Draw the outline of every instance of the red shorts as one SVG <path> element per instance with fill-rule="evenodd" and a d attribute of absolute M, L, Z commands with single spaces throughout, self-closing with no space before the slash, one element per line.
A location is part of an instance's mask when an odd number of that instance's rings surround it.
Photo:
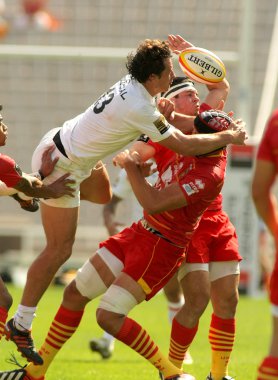
<path fill-rule="evenodd" d="M 240 261 L 243 259 L 239 254 L 239 250 L 238 241 L 235 229 L 233 225 L 224 211 L 206 211 L 201 220 L 197 229 L 194 233 L 187 252 L 186 262 L 191 263 L 208 263 L 214 261 L 218 262 L 225 261 Z"/>
<path fill-rule="evenodd" d="M 139 223 L 133 223 L 131 227 L 125 229 L 119 233 L 100 243 L 100 248 L 104 247 L 124 263 L 124 267 L 123 272 L 127 274 L 137 282 L 142 288 L 146 294 L 146 300 L 151 299 L 169 280 L 178 269 L 186 256 L 186 249 L 174 245 L 160 237 L 148 231 Z"/>

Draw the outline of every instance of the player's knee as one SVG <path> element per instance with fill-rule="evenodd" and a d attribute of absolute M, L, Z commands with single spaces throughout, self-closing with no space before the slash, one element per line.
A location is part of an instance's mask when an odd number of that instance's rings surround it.
<path fill-rule="evenodd" d="M 216 315 L 220 316 L 221 318 L 230 319 L 235 317 L 236 311 L 238 303 L 239 295 L 238 297 L 238 293 L 235 289 L 235 291 L 220 297 L 214 298 L 213 302 L 212 300 L 213 305 L 213 309 Z"/>
<path fill-rule="evenodd" d="M 75 298 L 77 291 L 80 296 L 80 292 L 79 292 L 76 287 L 75 280 L 73 280 L 65 287 L 63 295 L 63 299 L 64 301 L 68 301 L 74 298 Z"/>
<path fill-rule="evenodd" d="M 82 295 L 77 288 L 75 280 L 72 280 L 70 284 L 66 286 L 64 290 L 63 299 L 63 306 L 74 310 L 82 310 L 90 300 Z"/>
<path fill-rule="evenodd" d="M 100 327 L 107 332 L 112 335 L 115 335 L 117 332 L 118 321 L 122 319 L 125 316 L 118 314 L 109 312 L 109 311 L 99 308 L 98 308 L 96 312 L 96 316 L 97 322 Z"/>
<path fill-rule="evenodd" d="M 205 289 L 203 292 L 201 291 L 197 293 L 196 292 L 192 298 L 191 296 L 188 306 L 189 310 L 190 308 L 191 313 L 195 314 L 196 317 L 200 317 L 202 315 L 206 308 L 209 302 L 210 298 L 210 294 Z"/>
<path fill-rule="evenodd" d="M 74 242 L 74 238 L 72 238 L 65 241 L 61 241 L 63 240 L 56 239 L 56 241 L 51 242 L 47 242 L 47 244 L 46 248 L 42 254 L 46 257 L 48 257 L 51 263 L 55 263 L 59 267 L 65 262 L 69 259 L 72 253 L 72 249 Z"/>

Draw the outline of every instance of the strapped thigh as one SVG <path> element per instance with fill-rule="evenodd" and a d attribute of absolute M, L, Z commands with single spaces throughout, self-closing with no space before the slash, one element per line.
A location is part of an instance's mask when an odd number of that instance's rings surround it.
<path fill-rule="evenodd" d="M 135 297 L 127 290 L 117 285 L 112 284 L 103 296 L 100 301 L 99 308 L 112 312 L 119 314 L 127 315 L 138 303 Z"/>

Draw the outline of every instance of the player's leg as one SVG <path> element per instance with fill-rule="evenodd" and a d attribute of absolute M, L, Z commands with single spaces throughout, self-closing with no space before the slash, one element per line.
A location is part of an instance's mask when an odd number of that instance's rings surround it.
<path fill-rule="evenodd" d="M 174 317 L 184 304 L 184 297 L 183 293 L 178 277 L 177 272 L 164 287 L 163 290 L 167 300 L 168 306 L 168 318 L 171 325 Z M 187 364 L 188 365 L 193 364 L 193 359 L 188 349 L 185 354 L 185 356 L 183 360 L 183 364 Z"/>
<path fill-rule="evenodd" d="M 204 311 L 209 301 L 210 295 L 210 286 L 208 270 L 208 264 L 202 263 L 184 263 L 179 271 L 179 279 L 183 291 L 185 302 L 183 306 L 173 319 L 169 352 L 169 358 L 177 367 L 182 368 L 184 356 L 194 338 L 198 328 L 199 319 Z"/>
<path fill-rule="evenodd" d="M 258 369 L 257 376 L 257 380 L 264 380 L 270 378 L 274 379 L 278 378 L 278 257 L 276 252 L 276 259 L 273 271 L 272 271 L 270 283 L 270 297 L 272 317 L 272 334 L 271 338 L 270 347 L 268 354 L 262 361 Z"/>
<path fill-rule="evenodd" d="M 41 363 L 39 356 L 35 349 L 31 336 L 31 329 L 33 318 L 34 320 L 37 305 L 46 290 L 60 267 L 71 255 L 76 231 L 79 207 L 69 208 L 64 208 L 54 207 L 41 203 L 41 210 L 42 220 L 46 238 L 46 245 L 44 249 L 31 265 L 28 271 L 26 284 L 23 293 L 22 298 L 14 317 L 7 324 L 7 337 L 15 342 L 19 350 L 28 360 Z"/>
<path fill-rule="evenodd" d="M 211 319 L 209 334 L 209 339 L 211 347 L 212 360 L 211 363 L 211 372 L 207 379 L 220 380 L 228 376 L 228 367 L 235 339 L 235 316 L 239 297 L 238 293 L 239 273 L 239 265 L 238 261 L 231 261 L 227 262 L 210 262 L 211 294 L 211 301 L 213 308 L 213 313 Z"/>
<path fill-rule="evenodd" d="M 95 203 L 99 204 L 103 204 L 107 203 L 111 200 L 112 196 L 112 188 L 110 184 L 109 176 L 105 166 L 100 160 L 92 170 L 90 176 L 84 180 L 82 182 L 80 186 L 80 199 L 89 201 Z"/>
<path fill-rule="evenodd" d="M 99 324 L 103 329 L 128 346 L 140 355 L 147 360 L 159 370 L 164 378 L 174 378 L 182 376 L 182 371 L 173 365 L 164 355 L 145 329 L 135 321 L 127 316 L 130 310 L 145 299 L 146 295 L 141 286 L 128 275 L 122 272 L 101 299 L 97 312 L 97 320 Z M 189 375 L 186 375 L 188 379 L 195 379 Z"/>
<path fill-rule="evenodd" d="M 12 298 L 1 277 L 0 278 L 0 341 L 4 333 L 4 327 L 7 319 L 8 313 L 13 301 Z"/>
<path fill-rule="evenodd" d="M 90 258 L 78 271 L 76 277 L 65 289 L 62 303 L 52 322 L 45 340 L 39 352 L 43 359 L 43 365 L 37 366 L 32 363 L 26 367 L 26 372 L 31 379 L 39 379 L 43 378 L 49 367 L 56 355 L 63 346 L 71 337 L 79 326 L 86 304 L 91 300 L 104 293 L 114 280 L 116 275 L 120 273 L 123 267 L 123 263 L 107 251 L 103 253 L 100 250 Z"/>

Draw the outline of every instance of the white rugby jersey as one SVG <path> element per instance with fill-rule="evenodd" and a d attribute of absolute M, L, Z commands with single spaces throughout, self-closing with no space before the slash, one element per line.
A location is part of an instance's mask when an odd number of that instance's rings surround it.
<path fill-rule="evenodd" d="M 66 121 L 63 125 L 60 134 L 62 143 L 68 156 L 72 161 L 77 162 L 86 160 L 87 164 L 93 163 L 121 149 L 142 134 L 149 136 L 153 141 L 158 142 L 170 136 L 174 127 L 170 125 L 156 107 L 155 100 L 141 84 L 127 75 L 106 92 L 83 113 L 70 120 Z"/>

